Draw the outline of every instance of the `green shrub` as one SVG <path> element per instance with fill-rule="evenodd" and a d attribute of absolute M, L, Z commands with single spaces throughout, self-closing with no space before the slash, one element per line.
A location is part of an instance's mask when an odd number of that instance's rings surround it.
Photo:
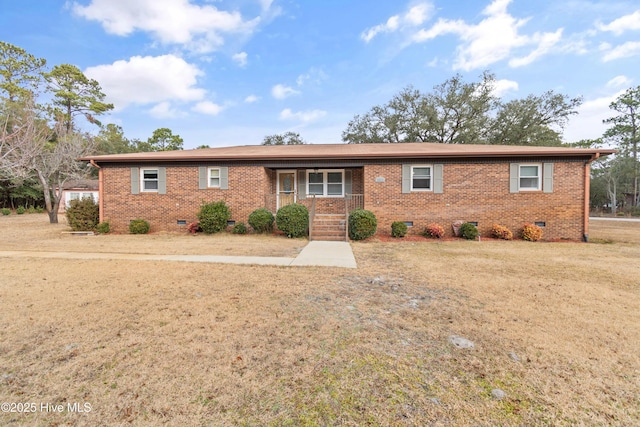
<path fill-rule="evenodd" d="M 424 237 L 435 238 L 441 238 L 443 237 L 445 232 L 443 227 L 436 223 L 430 223 L 425 229 L 423 233 Z"/>
<path fill-rule="evenodd" d="M 512 240 L 513 236 L 513 234 L 507 227 L 496 224 L 492 225 L 492 229 L 491 233 L 493 237 L 500 239 L 508 240 Z"/>
<path fill-rule="evenodd" d="M 472 224 L 467 222 L 467 223 L 462 224 L 460 228 L 460 236 L 468 240 L 475 240 L 478 236 L 479 232 L 476 226 Z"/>
<path fill-rule="evenodd" d="M 528 223 L 524 225 L 521 235 L 523 239 L 527 241 L 532 241 L 532 242 L 540 240 L 542 237 L 542 228 L 533 224 Z"/>
<path fill-rule="evenodd" d="M 228 222 L 231 217 L 231 211 L 224 201 L 218 201 L 220 202 L 203 203 L 197 215 L 200 227 L 204 233 L 209 234 L 220 232 L 226 228 Z"/>
<path fill-rule="evenodd" d="M 129 228 L 129 232 L 132 234 L 146 234 L 150 231 L 150 226 L 149 222 L 143 219 L 135 219 L 130 221 Z"/>
<path fill-rule="evenodd" d="M 362 240 L 372 236 L 375 234 L 377 227 L 377 220 L 372 211 L 361 209 L 355 209 L 349 216 L 349 235 L 352 240 Z"/>
<path fill-rule="evenodd" d="M 2 208 L 1 213 L 6 216 L 6 215 L 10 215 L 11 214 L 11 210 L 8 208 Z"/>
<path fill-rule="evenodd" d="M 73 231 L 94 231 L 99 221 L 99 207 L 92 198 L 83 198 L 79 199 L 71 200 L 70 204 L 65 213 L 69 225 Z"/>
<path fill-rule="evenodd" d="M 106 221 L 99 223 L 96 227 L 96 231 L 101 234 L 106 234 L 110 232 L 110 223 L 107 221 Z"/>
<path fill-rule="evenodd" d="M 27 212 L 30 214 L 36 213 L 37 212 L 35 207 L 33 205 L 28 207 Z"/>
<path fill-rule="evenodd" d="M 44 207 L 39 206 L 37 207 L 36 208 L 36 213 L 44 213 L 45 211 Z"/>
<path fill-rule="evenodd" d="M 397 221 L 392 223 L 391 228 L 391 234 L 393 237 L 400 238 L 405 236 L 407 232 L 408 228 L 406 224 L 405 223 L 400 221 Z"/>
<path fill-rule="evenodd" d="M 255 210 L 250 214 L 248 218 L 248 222 L 255 232 L 260 233 L 265 233 L 273 231 L 274 216 L 268 209 L 264 208 L 260 208 Z"/>
<path fill-rule="evenodd" d="M 232 231 L 233 234 L 246 234 L 247 230 L 247 229 L 246 225 L 242 222 L 238 223 L 237 223 L 233 226 Z"/>
<path fill-rule="evenodd" d="M 26 211 L 26 209 L 24 207 L 20 206 L 16 209 L 16 214 L 21 215 L 25 213 Z"/>
<path fill-rule="evenodd" d="M 306 206 L 295 203 L 284 206 L 277 211 L 276 216 L 276 224 L 279 230 L 281 230 L 286 236 L 291 238 L 300 237 L 306 234 L 309 226 L 309 214 Z"/>

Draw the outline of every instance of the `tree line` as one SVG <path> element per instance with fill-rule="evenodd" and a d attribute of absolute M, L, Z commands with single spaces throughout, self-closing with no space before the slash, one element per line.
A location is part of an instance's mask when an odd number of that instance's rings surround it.
<path fill-rule="evenodd" d="M 487 71 L 483 73 L 479 82 L 464 82 L 459 74 L 436 86 L 429 92 L 422 92 L 410 86 L 403 89 L 385 104 L 372 107 L 367 113 L 354 116 L 341 136 L 345 143 L 383 143 L 428 142 L 455 144 L 482 144 L 552 146 L 570 145 L 574 147 L 593 148 L 605 146 L 619 149 L 619 154 L 596 161 L 593 166 L 590 201 L 592 207 L 610 209 L 615 215 L 617 207 L 633 213 L 640 214 L 638 142 L 640 138 L 640 86 L 628 89 L 609 105 L 613 116 L 602 120 L 609 127 L 601 137 L 564 144 L 562 133 L 570 117 L 576 114 L 582 102 L 581 96 L 573 98 L 550 90 L 540 95 L 532 94 L 524 98 L 505 102 L 495 96 L 496 77 Z"/>

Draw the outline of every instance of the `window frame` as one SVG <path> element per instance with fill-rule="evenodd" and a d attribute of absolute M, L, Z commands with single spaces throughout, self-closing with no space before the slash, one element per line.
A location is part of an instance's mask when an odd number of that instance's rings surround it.
<path fill-rule="evenodd" d="M 207 170 L 207 188 L 221 188 L 222 174 L 220 167 L 208 167 Z M 218 173 L 217 180 L 218 178 L 218 185 L 212 185 L 211 182 L 212 177 L 211 172 L 214 171 L 215 169 Z"/>
<path fill-rule="evenodd" d="M 160 188 L 160 168 L 140 168 L 140 192 L 149 193 L 158 193 Z M 156 180 L 149 179 L 145 179 L 145 172 L 154 170 L 156 174 Z M 156 182 L 156 189 L 146 189 L 146 182 Z"/>
<path fill-rule="evenodd" d="M 421 164 L 419 165 L 411 165 L 410 178 L 410 192 L 434 192 L 434 166 L 431 164 Z M 429 183 L 429 188 L 414 188 L 414 177 L 415 179 L 414 170 L 415 168 L 429 168 L 429 177 L 428 175 Z M 418 175 L 421 176 L 423 175 Z"/>
<path fill-rule="evenodd" d="M 341 198 L 345 197 L 345 189 L 346 185 L 345 178 L 345 169 L 307 169 L 306 176 L 305 190 L 308 197 L 313 196 L 320 198 Z M 340 183 L 341 189 L 340 194 L 329 194 L 329 184 L 336 185 L 339 183 L 329 183 L 328 177 L 330 173 L 340 173 L 341 179 Z M 310 183 L 310 174 L 322 174 L 322 194 L 312 193 L 310 190 L 310 185 L 318 185 L 321 183 Z"/>
<path fill-rule="evenodd" d="M 531 192 L 542 191 L 543 175 L 543 163 L 519 163 L 518 166 L 518 191 Z M 537 168 L 537 176 L 522 176 L 522 167 L 531 167 L 534 166 Z M 522 187 L 522 179 L 526 178 L 530 179 L 533 178 L 537 178 L 537 187 Z"/>

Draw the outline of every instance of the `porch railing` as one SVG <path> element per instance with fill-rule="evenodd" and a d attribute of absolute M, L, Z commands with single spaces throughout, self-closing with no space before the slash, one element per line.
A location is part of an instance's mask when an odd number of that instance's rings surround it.
<path fill-rule="evenodd" d="M 364 194 L 345 194 L 345 212 L 347 217 L 353 210 L 360 209 L 364 208 Z"/>
<path fill-rule="evenodd" d="M 348 241 L 348 218 L 351 212 L 355 210 L 364 208 L 364 195 L 347 193 L 343 198 L 330 198 L 331 202 L 334 206 L 332 209 L 333 213 L 341 211 L 341 206 L 335 204 L 340 202 L 344 203 L 344 210 L 346 223 L 345 226 L 345 240 Z M 316 206 L 316 195 L 305 195 L 297 194 L 296 201 L 307 206 L 309 210 L 309 239 L 312 240 L 313 224 L 317 209 Z M 278 207 L 278 194 L 271 193 L 269 194 L 265 194 L 264 198 L 265 208 L 276 214 Z"/>
<path fill-rule="evenodd" d="M 313 227 L 316 211 L 316 198 L 314 194 L 310 197 L 312 198 L 309 219 L 309 241 L 313 240 L 312 239 L 313 233 Z"/>
<path fill-rule="evenodd" d="M 349 242 L 349 216 L 352 211 L 358 209 L 362 209 L 364 206 L 364 199 L 362 194 L 345 194 L 345 241 Z"/>

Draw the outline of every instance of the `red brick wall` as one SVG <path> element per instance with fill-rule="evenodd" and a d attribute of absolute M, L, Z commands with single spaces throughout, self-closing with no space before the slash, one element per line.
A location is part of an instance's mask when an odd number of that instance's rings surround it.
<path fill-rule="evenodd" d="M 270 191 L 269 170 L 263 167 L 249 166 L 237 166 L 229 167 L 229 189 L 225 190 L 214 188 L 199 190 L 198 166 L 166 166 L 166 194 L 150 193 L 131 194 L 131 176 L 130 167 L 103 166 L 104 188 L 103 212 L 105 220 L 110 222 L 111 229 L 116 232 L 127 232 L 130 220 L 140 218 L 150 222 L 151 232 L 164 231 L 186 231 L 186 226 L 177 224 L 177 220 L 186 220 L 187 224 L 196 220 L 196 215 L 202 202 L 224 201 L 230 206 L 233 220 L 247 223 L 248 215 L 257 208 L 264 207 L 265 197 Z"/>
<path fill-rule="evenodd" d="M 378 219 L 378 233 L 389 234 L 392 221 L 414 221 L 410 233 L 421 233 L 427 224 L 438 222 L 451 235 L 451 223 L 456 220 L 477 221 L 481 235 L 489 237 L 491 226 L 495 223 L 509 227 L 514 233 L 520 230 L 525 222 L 545 221 L 544 239 L 581 239 L 583 234 L 584 193 L 583 162 L 554 162 L 554 193 L 533 192 L 509 193 L 509 162 L 479 164 L 445 164 L 443 174 L 443 193 L 423 192 L 402 194 L 402 166 L 398 164 L 367 165 L 362 169 L 353 169 L 353 194 L 364 194 L 365 208 L 374 212 Z M 140 218 L 149 220 L 152 231 L 186 231 L 185 225 L 177 225 L 177 220 L 195 221 L 198 210 L 203 201 L 207 202 L 224 200 L 231 208 L 233 221 L 247 223 L 248 216 L 254 210 L 265 205 L 265 194 L 275 194 L 277 171 L 259 166 L 230 166 L 228 170 L 229 190 L 213 189 L 199 190 L 198 185 L 198 169 L 196 165 L 166 167 L 166 194 L 149 193 L 131 194 L 130 167 L 105 165 L 102 170 L 104 179 L 103 210 L 104 219 L 109 221 L 114 232 L 127 232 L 130 219 Z M 345 211 L 342 199 L 318 198 L 316 213 L 341 213 Z M 383 177 L 385 182 L 376 182 L 377 177 Z"/>
<path fill-rule="evenodd" d="M 585 165 L 581 162 L 566 163 L 554 162 L 554 193 L 532 192 L 510 193 L 509 177 L 510 173 L 509 162 L 484 164 L 444 164 L 443 177 L 443 193 L 423 192 L 402 194 L 402 164 L 370 165 L 364 167 L 364 181 L 365 209 L 371 210 L 378 218 L 378 234 L 390 234 L 392 221 L 413 221 L 414 226 L 408 231 L 413 234 L 421 233 L 428 224 L 435 222 L 443 226 L 448 235 L 452 235 L 451 223 L 457 220 L 477 221 L 481 236 L 489 236 L 491 228 L 494 223 L 509 227 L 516 234 L 526 222 L 544 221 L 543 239 L 581 239 L 583 235 L 584 192 L 583 169 Z M 383 177 L 385 182 L 376 182 L 376 177 Z"/>

